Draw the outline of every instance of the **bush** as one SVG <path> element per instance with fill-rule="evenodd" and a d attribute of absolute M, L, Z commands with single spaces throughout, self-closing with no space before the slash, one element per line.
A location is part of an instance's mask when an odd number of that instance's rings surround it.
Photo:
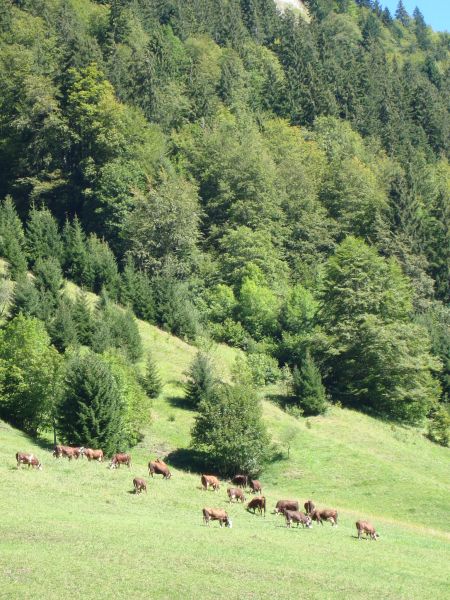
<path fill-rule="evenodd" d="M 278 381 L 281 375 L 281 372 L 276 359 L 269 355 L 264 353 L 252 353 L 248 355 L 248 364 L 252 373 L 252 378 L 255 385 L 261 386 Z"/>

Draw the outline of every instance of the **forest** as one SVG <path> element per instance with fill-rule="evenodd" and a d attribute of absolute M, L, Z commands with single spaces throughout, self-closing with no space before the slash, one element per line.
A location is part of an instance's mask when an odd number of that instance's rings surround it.
<path fill-rule="evenodd" d="M 0 257 L 6 261 L 0 281 L 0 417 L 31 434 L 54 428 L 67 443 L 88 443 L 111 452 L 136 444 L 161 385 L 157 366 L 149 356 L 144 373 L 137 365 L 142 355 L 136 316 L 197 345 L 200 350 L 187 375 L 186 399 L 198 413 L 192 434 L 194 445 L 212 455 L 223 472 L 238 468 L 257 473 L 266 459 L 269 443 L 260 412 L 258 389 L 284 381 L 286 410 L 305 416 L 325 413 L 331 402 L 391 421 L 421 427 L 430 439 L 445 446 L 450 444 L 450 117 L 450 33 L 432 31 L 418 8 L 409 16 L 401 0 L 394 15 L 376 0 L 307 0 L 306 11 L 279 10 L 273 0 L 0 0 Z M 242 349 L 245 363 L 237 366 L 233 385 L 217 380 L 206 349 L 210 340 Z M 231 456 L 229 433 L 253 441 Z M 67 293 L 67 281 L 77 285 L 76 295 Z"/>

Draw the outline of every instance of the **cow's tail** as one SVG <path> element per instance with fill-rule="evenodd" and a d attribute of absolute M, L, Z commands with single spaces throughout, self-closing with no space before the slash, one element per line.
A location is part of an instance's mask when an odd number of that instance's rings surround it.
<path fill-rule="evenodd" d="M 264 518 L 266 515 L 266 499 L 264 496 L 263 502 Z"/>

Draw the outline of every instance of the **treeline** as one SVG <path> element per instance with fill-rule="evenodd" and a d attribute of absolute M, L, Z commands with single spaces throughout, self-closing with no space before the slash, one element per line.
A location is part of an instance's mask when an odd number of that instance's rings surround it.
<path fill-rule="evenodd" d="M 305 414 L 323 411 L 329 400 L 407 422 L 420 422 L 428 415 L 445 422 L 450 381 L 449 300 L 450 295 L 449 132 L 449 36 L 427 28 L 419 9 L 410 17 L 401 2 L 394 17 L 376 1 L 316 0 L 307 2 L 311 22 L 292 12 L 279 13 L 271 0 L 127 1 L 70 3 L 66 0 L 16 3 L 0 0 L 0 79 L 4 92 L 0 101 L 0 197 L 11 195 L 21 221 L 27 223 L 27 241 L 15 236 L 35 274 L 36 286 L 49 293 L 38 274 L 53 267 L 78 284 L 131 307 L 137 315 L 191 340 L 205 334 L 246 350 L 256 386 L 282 379 Z M 45 214 L 61 237 L 48 256 L 32 241 L 36 218 Z M 17 249 L 1 250 L 17 270 L 25 268 L 11 258 Z"/>

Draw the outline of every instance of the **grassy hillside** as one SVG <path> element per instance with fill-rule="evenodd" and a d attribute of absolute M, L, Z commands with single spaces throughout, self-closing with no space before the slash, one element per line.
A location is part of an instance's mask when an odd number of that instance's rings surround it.
<path fill-rule="evenodd" d="M 0 466 L 2 519 L 0 525 L 0 599 L 48 598 L 224 598 L 234 594 L 242 598 L 405 598 L 447 598 L 450 581 L 448 576 L 450 487 L 449 451 L 429 443 L 413 430 L 394 427 L 353 412 L 334 408 L 327 417 L 295 420 L 269 401 L 264 402 L 265 417 L 275 440 L 281 440 L 286 427 L 297 430 L 289 461 L 285 458 L 271 465 L 261 477 L 270 510 L 280 497 L 313 498 L 318 505 L 338 507 L 341 521 L 336 529 L 328 525 L 307 530 L 286 530 L 282 518 L 268 513 L 265 519 L 248 514 L 240 504 L 229 508 L 234 524 L 230 531 L 213 524 L 209 530 L 201 524 L 202 506 L 227 507 L 225 482 L 218 494 L 200 491 L 198 475 L 175 469 L 171 481 L 150 480 L 148 496 L 135 497 L 131 492 L 133 476 L 145 476 L 148 457 L 188 446 L 193 413 L 182 407 L 182 375 L 196 350 L 155 327 L 140 323 L 145 349 L 151 348 L 165 384 L 163 397 L 153 404 L 153 421 L 141 445 L 133 451 L 133 468 L 110 472 L 105 465 L 53 460 L 48 447 L 40 446 L 6 425 L 1 424 Z M 359 516 L 372 520 L 382 535 L 378 543 L 356 541 L 354 523 Z M 34 451 L 45 464 L 42 473 L 15 467 L 14 453 L 18 450 Z M 235 356 L 231 350 L 218 346 L 213 353 L 225 377 Z"/>

